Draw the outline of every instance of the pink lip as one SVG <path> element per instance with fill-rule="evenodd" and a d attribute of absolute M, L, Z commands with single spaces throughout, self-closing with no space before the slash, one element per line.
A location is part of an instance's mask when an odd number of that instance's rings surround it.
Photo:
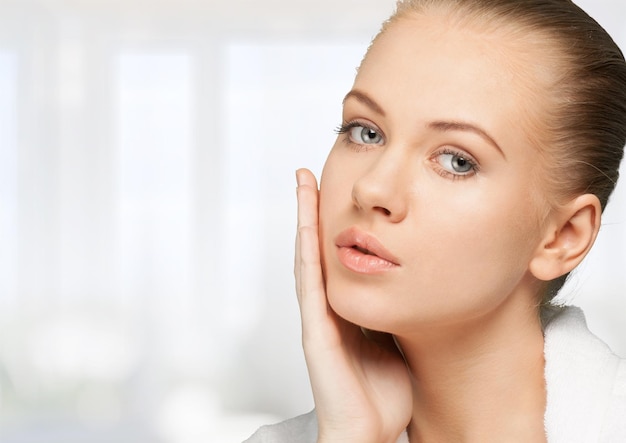
<path fill-rule="evenodd" d="M 338 249 L 337 254 L 340 262 L 347 268 L 355 272 L 365 274 L 374 274 L 384 272 L 400 266 L 398 260 L 373 236 L 362 231 L 355 227 L 352 227 L 338 234 L 335 243 Z"/>

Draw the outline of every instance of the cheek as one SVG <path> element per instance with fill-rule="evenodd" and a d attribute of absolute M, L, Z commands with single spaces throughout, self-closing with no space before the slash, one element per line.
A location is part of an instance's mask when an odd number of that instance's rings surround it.
<path fill-rule="evenodd" d="M 320 224 L 333 218 L 352 207 L 352 188 L 357 176 L 359 175 L 359 164 L 352 159 L 345 157 L 345 149 L 338 140 L 329 155 L 324 166 L 320 180 L 320 197 L 319 208 Z"/>
<path fill-rule="evenodd" d="M 404 234 L 412 240 L 405 250 L 410 257 L 412 275 L 426 284 L 429 290 L 445 298 L 455 293 L 462 297 L 469 296 L 479 298 L 485 296 L 497 297 L 505 295 L 525 274 L 538 241 L 539 231 L 537 221 L 521 197 L 509 194 L 492 195 L 488 198 L 483 194 L 478 198 L 465 198 L 456 200 L 451 196 L 447 203 L 431 201 L 428 207 L 422 207 L 422 216 L 416 217 L 413 227 Z M 419 286 L 419 280 L 413 283 Z"/>
<path fill-rule="evenodd" d="M 475 288 L 477 292 L 505 292 L 525 274 L 538 240 L 538 225 L 535 217 L 529 214 L 528 206 L 524 204 L 514 204 L 515 197 L 478 201 L 459 209 L 456 214 L 434 214 L 422 237 L 427 249 L 422 255 L 430 254 L 432 258 L 429 272 L 436 276 L 448 291 L 452 285 L 466 283 Z M 441 272 L 437 267 L 443 267 L 447 274 Z"/>
<path fill-rule="evenodd" d="M 319 209 L 319 235 L 320 239 L 321 255 L 323 263 L 327 261 L 327 255 L 332 249 L 332 240 L 330 232 L 333 231 L 333 221 L 339 216 L 349 212 L 351 205 L 351 191 L 352 187 L 349 174 L 346 167 L 342 166 L 335 147 L 330 153 L 324 166 L 320 180 Z"/>

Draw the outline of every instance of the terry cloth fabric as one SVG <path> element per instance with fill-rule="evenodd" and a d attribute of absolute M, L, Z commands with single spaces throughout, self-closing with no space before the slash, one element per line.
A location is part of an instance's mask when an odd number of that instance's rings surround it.
<path fill-rule="evenodd" d="M 545 340 L 544 351 L 546 362 L 545 372 L 547 392 L 547 407 L 545 417 L 545 427 L 549 443 L 590 443 L 594 442 L 609 443 L 626 442 L 626 360 L 622 360 L 611 352 L 607 345 L 589 331 L 582 311 L 574 306 L 555 310 L 545 328 Z"/>
<path fill-rule="evenodd" d="M 626 443 L 626 362 L 612 353 L 608 346 L 589 331 L 582 311 L 575 307 L 549 308 L 543 312 L 545 337 L 544 352 L 546 362 L 545 373 L 547 392 L 547 406 L 545 416 L 546 435 L 549 443 Z M 273 425 L 263 427 L 243 443 L 315 443 L 317 439 L 317 424 L 314 410 L 307 414 Z M 405 431 L 396 443 L 410 443 Z"/>
<path fill-rule="evenodd" d="M 264 426 L 243 443 L 285 443 L 289 442 L 296 443 L 316 443 L 318 434 L 317 429 L 317 422 L 314 410 L 306 414 L 296 417 L 277 424 Z"/>
<path fill-rule="evenodd" d="M 261 427 L 254 435 L 243 443 L 316 443 L 318 434 L 315 410 L 308 413 L 285 421 L 280 423 Z M 409 443 L 408 437 L 406 431 L 401 434 L 396 443 Z"/>

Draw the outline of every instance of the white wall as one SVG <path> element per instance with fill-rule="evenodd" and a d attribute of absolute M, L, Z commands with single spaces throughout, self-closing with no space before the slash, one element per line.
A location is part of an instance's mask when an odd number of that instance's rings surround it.
<path fill-rule="evenodd" d="M 295 169 L 304 165 L 319 173 L 340 119 L 340 100 L 351 85 L 355 68 L 380 22 L 392 11 L 394 0 L 292 2 L 283 0 L 213 1 L 0 0 L 0 427 L 3 442 L 174 442 L 239 441 L 260 423 L 305 412 L 313 406 L 300 347 L 299 320 L 291 275 L 295 218 Z M 626 274 L 626 182 L 621 182 L 606 217 L 598 245 L 563 295 L 586 308 L 591 328 L 626 356 Z M 619 1 L 580 1 L 626 48 L 626 7 Z"/>

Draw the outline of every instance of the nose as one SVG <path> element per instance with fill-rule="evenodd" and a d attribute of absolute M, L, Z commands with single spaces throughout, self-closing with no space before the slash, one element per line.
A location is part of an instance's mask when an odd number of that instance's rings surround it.
<path fill-rule="evenodd" d="M 398 223 L 406 217 L 409 206 L 408 196 L 409 192 L 409 184 L 407 179 L 408 169 L 405 158 L 393 157 L 390 152 L 386 152 L 377 159 L 366 172 L 355 181 L 352 190 L 352 200 L 355 206 L 360 210 L 373 215 L 377 214 L 394 223 Z"/>

